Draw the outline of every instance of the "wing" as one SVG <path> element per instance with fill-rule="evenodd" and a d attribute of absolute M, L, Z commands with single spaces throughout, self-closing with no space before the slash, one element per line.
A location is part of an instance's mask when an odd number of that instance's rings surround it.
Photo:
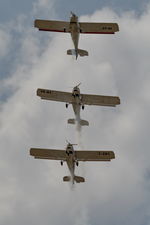
<path fill-rule="evenodd" d="M 62 32 L 69 32 L 69 27 L 70 23 L 69 22 L 61 21 L 57 21 L 41 20 L 35 20 L 34 25 L 37 28 L 42 31 L 47 31 Z"/>
<path fill-rule="evenodd" d="M 114 96 L 110 96 L 96 95 L 81 94 L 82 104 L 89 105 L 93 105 L 106 106 L 110 106 L 114 107 L 119 104 L 120 104 L 120 100 L 119 97 Z"/>
<path fill-rule="evenodd" d="M 35 157 L 33 158 L 44 159 L 59 160 L 64 160 L 65 162 L 66 158 L 66 152 L 63 150 L 59 150 L 45 149 L 35 148 L 31 148 L 30 151 L 30 155 L 33 156 Z"/>
<path fill-rule="evenodd" d="M 75 151 L 76 160 L 81 161 L 110 161 L 110 160 L 115 158 L 115 155 L 113 151 Z"/>
<path fill-rule="evenodd" d="M 37 89 L 37 95 L 42 99 L 56 101 L 71 103 L 75 100 L 74 99 L 72 95 L 72 93 L 58 91 L 45 89 Z"/>
<path fill-rule="evenodd" d="M 81 22 L 79 23 L 80 27 L 81 33 L 98 34 L 113 34 L 118 31 L 119 31 L 119 27 L 117 23 L 93 23 Z"/>

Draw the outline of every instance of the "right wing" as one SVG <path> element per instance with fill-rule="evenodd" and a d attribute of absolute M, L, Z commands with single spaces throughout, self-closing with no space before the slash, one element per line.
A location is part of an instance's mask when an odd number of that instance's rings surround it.
<path fill-rule="evenodd" d="M 85 105 L 83 104 L 87 105 L 91 105 L 106 106 L 110 106 L 114 107 L 119 104 L 120 104 L 120 100 L 119 97 L 113 96 L 109 96 L 97 95 L 81 94 L 82 104 Z"/>
<path fill-rule="evenodd" d="M 69 29 L 70 22 L 69 24 L 69 22 L 61 21 L 40 20 L 35 20 L 34 25 L 37 28 L 42 31 L 47 31 L 62 32 L 70 32 Z"/>
<path fill-rule="evenodd" d="M 81 33 L 96 34 L 113 34 L 118 31 L 119 31 L 119 27 L 117 23 L 93 23 L 83 22 L 79 22 Z"/>
<path fill-rule="evenodd" d="M 76 160 L 79 161 L 110 161 L 110 160 L 115 158 L 115 155 L 113 151 L 88 151 L 84 150 L 86 151 L 75 151 Z"/>
<path fill-rule="evenodd" d="M 57 160 L 61 160 L 65 161 L 66 159 L 66 151 L 62 150 L 45 149 L 35 148 L 31 148 L 30 151 L 30 155 L 33 156 L 35 157 L 33 158 L 42 159 L 46 159 Z"/>
<path fill-rule="evenodd" d="M 72 93 L 66 92 L 57 91 L 53 90 L 43 89 L 37 89 L 37 95 L 42 99 L 56 101 L 64 102 L 68 103 L 72 103 L 74 100 L 73 95 L 72 97 Z"/>

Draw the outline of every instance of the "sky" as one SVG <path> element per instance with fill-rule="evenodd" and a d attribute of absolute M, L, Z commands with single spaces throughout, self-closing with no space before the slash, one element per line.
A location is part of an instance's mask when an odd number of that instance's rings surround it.
<path fill-rule="evenodd" d="M 150 15 L 150 1 L 144 1 L 97 1 L 86 1 L 86 8 L 84 3 L 70 1 L 48 0 L 26 1 L 8 1 L 1 1 L 0 14 L 0 140 L 1 146 L 0 169 L 0 224 L 5 225 L 40 225 L 59 224 L 64 225 L 68 224 L 77 225 L 134 225 L 150 225 L 150 152 L 149 148 L 150 144 L 149 138 L 150 130 L 149 122 L 150 108 L 150 79 L 149 75 L 150 67 L 149 59 L 150 55 L 149 47 L 150 33 L 149 27 Z M 75 174 L 85 177 L 86 183 L 78 184 L 72 189 L 70 184 L 62 182 L 63 176 L 68 175 L 67 165 L 61 167 L 59 162 L 43 160 L 36 160 L 29 155 L 30 147 L 65 149 L 67 140 L 73 143 L 81 143 L 84 150 L 111 150 L 115 152 L 116 158 L 110 162 L 90 162 L 80 163 Z M 88 51 L 90 56 L 76 59 L 66 54 L 67 49 L 74 47 L 69 34 L 64 34 L 40 32 L 33 27 L 34 18 L 68 20 L 71 7 L 79 16 L 79 21 L 98 22 L 118 22 L 120 31 L 113 35 L 80 35 L 79 47 Z M 81 113 L 82 118 L 89 121 L 89 127 L 83 127 L 80 137 L 74 126 L 67 124 L 67 120 L 74 116 L 71 106 L 66 110 L 64 103 L 43 101 L 36 96 L 36 88 L 46 88 L 54 90 L 69 91 L 81 81 L 80 89 L 82 93 L 120 96 L 121 104 L 115 108 L 88 106 Z M 79 144 L 75 149 L 82 148 Z"/>

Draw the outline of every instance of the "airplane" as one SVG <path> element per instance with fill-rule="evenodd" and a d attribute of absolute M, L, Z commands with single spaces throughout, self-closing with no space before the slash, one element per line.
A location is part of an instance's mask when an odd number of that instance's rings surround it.
<path fill-rule="evenodd" d="M 71 124 L 76 124 L 82 126 L 89 126 L 89 122 L 80 118 L 80 113 L 81 107 L 83 111 L 86 105 L 106 106 L 114 107 L 119 104 L 120 104 L 120 100 L 119 97 L 113 96 L 93 95 L 86 94 L 82 94 L 80 93 L 79 84 L 73 88 L 72 93 L 59 91 L 44 89 L 37 89 L 37 96 L 41 97 L 41 99 L 55 101 L 66 102 L 66 108 L 68 108 L 68 104 L 72 104 L 73 110 L 75 114 L 75 119 L 68 119 L 68 123 Z"/>
<path fill-rule="evenodd" d="M 96 23 L 82 22 L 78 22 L 78 18 L 75 14 L 71 12 L 70 22 L 63 21 L 45 20 L 38 20 L 38 19 L 34 21 L 34 27 L 38 28 L 41 31 L 48 31 L 59 32 L 70 33 L 74 46 L 75 49 L 71 49 L 67 50 L 67 54 L 70 55 L 75 55 L 77 60 L 78 56 L 78 55 L 83 56 L 88 56 L 88 52 L 85 50 L 79 49 L 78 47 L 79 37 L 80 33 L 90 34 L 114 34 L 114 33 L 119 31 L 119 27 L 117 23 Z"/>
<path fill-rule="evenodd" d="M 64 161 L 65 162 L 66 162 L 69 169 L 70 173 L 71 176 L 65 176 L 63 177 L 63 181 L 67 182 L 71 181 L 73 185 L 76 181 L 76 183 L 80 183 L 85 182 L 85 181 L 84 177 L 78 176 L 75 175 L 75 166 L 78 166 L 80 161 L 110 161 L 115 158 L 115 155 L 113 151 L 85 151 L 87 150 L 81 151 L 75 151 L 73 147 L 74 144 L 72 144 L 68 143 L 66 149 L 66 150 L 47 149 L 35 148 L 31 148 L 30 150 L 30 154 L 32 157 L 33 155 L 35 159 L 43 159 L 56 160 L 60 160 L 62 166 Z"/>

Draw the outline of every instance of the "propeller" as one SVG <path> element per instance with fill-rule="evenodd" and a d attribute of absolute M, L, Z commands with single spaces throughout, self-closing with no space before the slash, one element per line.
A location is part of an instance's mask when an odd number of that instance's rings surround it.
<path fill-rule="evenodd" d="M 79 145 L 77 144 L 72 144 L 66 139 L 67 144 L 69 144 L 73 146 L 75 145 Z"/>
<path fill-rule="evenodd" d="M 81 81 L 78 85 L 74 86 L 69 86 L 66 88 L 77 88 L 81 85 Z"/>
<path fill-rule="evenodd" d="M 71 12 L 71 16 L 76 16 L 71 10 L 70 14 Z"/>
<path fill-rule="evenodd" d="M 81 84 L 81 82 L 76 86 L 74 86 L 78 88 Z"/>

